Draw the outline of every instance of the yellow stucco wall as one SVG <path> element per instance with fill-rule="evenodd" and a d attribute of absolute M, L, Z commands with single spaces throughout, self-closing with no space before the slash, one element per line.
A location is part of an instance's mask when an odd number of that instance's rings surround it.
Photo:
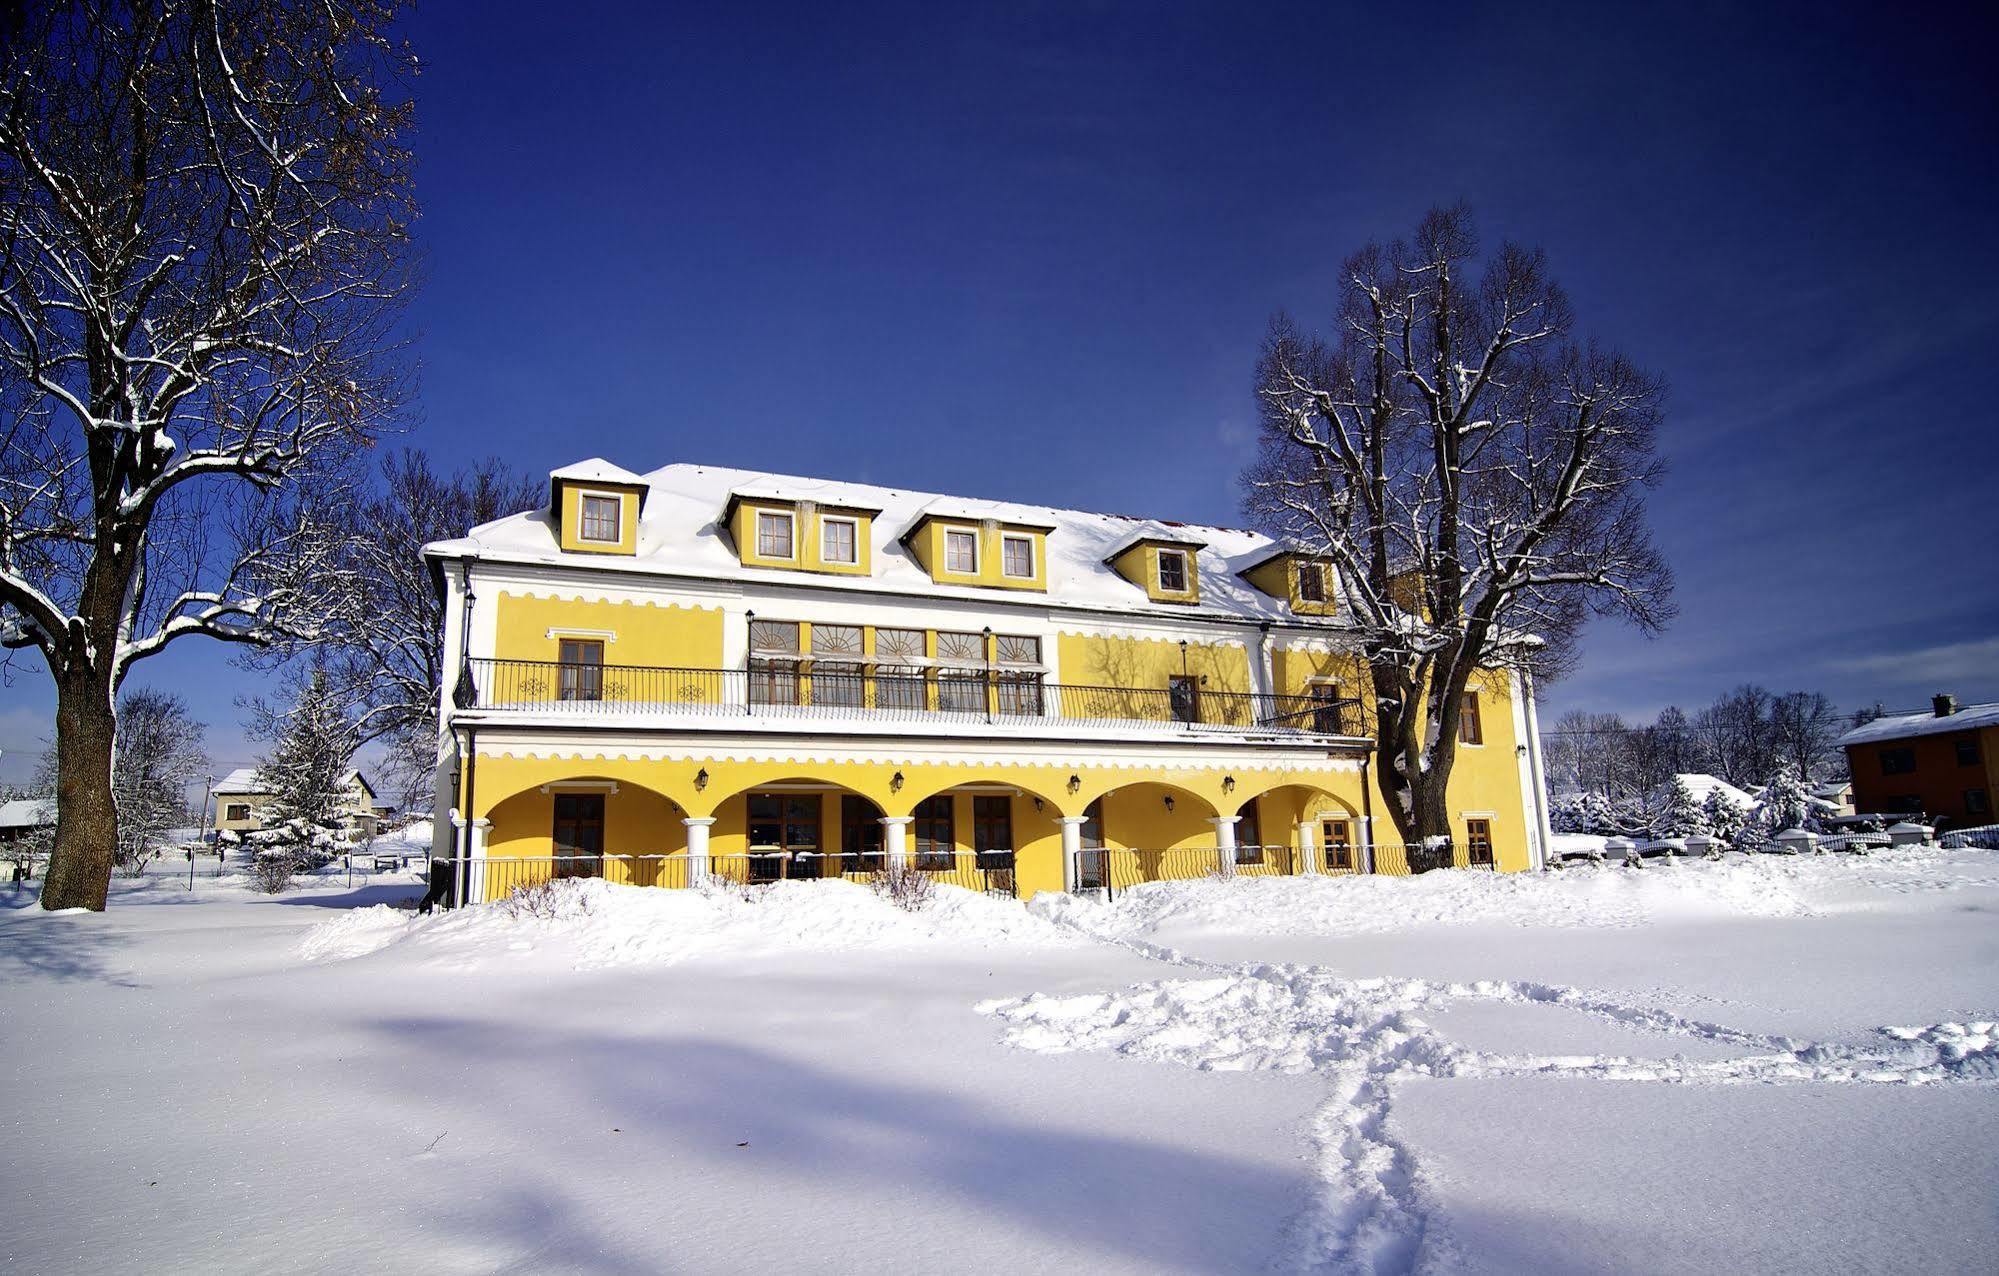
<path fill-rule="evenodd" d="M 1184 669 L 1180 642 L 1174 640 L 1066 632 L 1057 637 L 1061 682 L 1071 685 L 1166 690 L 1170 678 L 1184 674 L 1204 679 L 1202 691 L 1241 693 L 1251 691 L 1250 654 L 1244 646 L 1230 643 L 1187 643 Z M 1166 719 L 1167 713 L 1141 714 Z"/>
<path fill-rule="evenodd" d="M 604 663 L 612 665 L 718 668 L 723 656 L 723 611 L 710 608 L 528 596 L 501 591 L 495 599 L 495 656 L 501 660 L 557 661 L 563 635 L 604 637 Z M 615 698 L 607 686 L 606 698 Z"/>

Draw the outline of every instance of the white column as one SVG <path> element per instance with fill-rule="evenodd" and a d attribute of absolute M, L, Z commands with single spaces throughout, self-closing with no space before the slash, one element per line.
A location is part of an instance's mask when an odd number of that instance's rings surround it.
<path fill-rule="evenodd" d="M 1300 860 L 1300 872 L 1306 874 L 1317 874 L 1319 866 L 1316 848 L 1316 821 L 1310 817 L 1298 823 L 1298 848 Z"/>
<path fill-rule="evenodd" d="M 912 816 L 881 817 L 880 822 L 884 829 L 884 854 L 889 865 L 899 867 L 906 866 L 908 861 L 907 828 L 914 821 Z"/>
<path fill-rule="evenodd" d="M 1373 818 L 1363 817 L 1355 820 L 1355 826 L 1358 831 L 1360 844 L 1357 849 L 1356 864 L 1357 871 L 1369 874 L 1374 873 L 1374 841 Z"/>
<path fill-rule="evenodd" d="M 1077 874 L 1079 857 L 1082 850 L 1081 828 L 1089 819 L 1085 816 L 1061 816 L 1056 819 L 1060 826 L 1063 890 L 1072 894 L 1077 888 Z"/>
<path fill-rule="evenodd" d="M 1219 862 L 1224 873 L 1233 873 L 1236 867 L 1236 825 L 1240 816 L 1211 817 L 1208 821 L 1215 829 Z"/>
<path fill-rule="evenodd" d="M 468 873 L 468 902 L 485 902 L 487 845 L 491 823 L 490 819 L 478 818 L 471 822 L 471 862 Z"/>
<path fill-rule="evenodd" d="M 710 828 L 715 822 L 714 817 L 686 817 L 682 822 L 686 832 L 687 843 L 688 885 L 693 886 L 705 881 L 710 871 Z"/>

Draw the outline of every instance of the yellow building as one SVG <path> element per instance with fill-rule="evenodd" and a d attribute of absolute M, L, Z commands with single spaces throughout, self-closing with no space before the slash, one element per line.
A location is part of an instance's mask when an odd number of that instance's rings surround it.
<path fill-rule="evenodd" d="M 552 875 L 586 874 L 674 887 L 715 875 L 747 880 L 869 874 L 896 865 L 1019 896 L 1212 873 L 1408 871 L 1371 771 L 1366 681 L 1327 566 L 1254 533 L 692 465 L 673 465 L 641 475 L 595 459 L 552 473 L 549 505 L 426 548 L 446 603 L 446 670 L 438 790 L 437 853 L 454 861 L 456 897 L 479 901 Z M 1546 844 L 1531 700 L 1516 675 L 1496 671 L 1477 688 L 1453 778 L 1454 862 L 1515 870 L 1541 865 Z"/>

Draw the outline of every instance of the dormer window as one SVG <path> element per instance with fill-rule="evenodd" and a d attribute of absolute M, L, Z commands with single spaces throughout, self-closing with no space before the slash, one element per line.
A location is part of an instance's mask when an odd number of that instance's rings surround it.
<path fill-rule="evenodd" d="M 584 495 L 581 499 L 580 521 L 578 531 L 579 538 L 585 541 L 607 544 L 618 544 L 621 540 L 621 500 L 618 496 L 600 495 Z"/>
<path fill-rule="evenodd" d="M 1312 563 L 1300 563 L 1298 567 L 1298 595 L 1301 601 L 1316 603 L 1323 603 L 1325 599 L 1325 579 L 1323 565 Z"/>
<path fill-rule="evenodd" d="M 1017 579 L 1032 579 L 1035 575 L 1035 548 L 1033 537 L 1008 534 L 1002 538 L 1002 573 L 1007 577 Z"/>
<path fill-rule="evenodd" d="M 978 571 L 978 533 L 968 529 L 947 529 L 945 533 L 945 570 L 953 574 L 975 575 Z"/>
<path fill-rule="evenodd" d="M 1161 548 L 1157 553 L 1157 574 L 1158 588 L 1165 593 L 1183 593 L 1187 591 L 1188 565 L 1185 551 Z"/>
<path fill-rule="evenodd" d="M 858 523 L 852 518 L 823 517 L 821 521 L 821 557 L 823 564 L 852 565 L 858 563 Z"/>
<path fill-rule="evenodd" d="M 778 559 L 790 559 L 794 557 L 794 526 L 793 515 L 788 512 L 758 511 L 757 516 L 757 535 L 758 555 L 763 558 Z"/>

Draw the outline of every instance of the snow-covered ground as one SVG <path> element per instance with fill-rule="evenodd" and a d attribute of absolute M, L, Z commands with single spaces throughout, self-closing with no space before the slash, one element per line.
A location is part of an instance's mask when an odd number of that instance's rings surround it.
<path fill-rule="evenodd" d="M 1906 848 L 1867 856 L 1764 857 L 1540 874 L 1207 881 L 1133 889 L 1111 903 L 1045 897 L 1029 907 L 945 889 L 931 909 L 907 914 L 851 883 L 784 884 L 750 897 L 575 883 L 539 899 L 423 918 L 384 904 L 420 894 L 416 872 L 321 878 L 284 897 L 255 897 L 231 877 L 121 880 L 106 915 L 43 915 L 24 892 L 0 918 L 0 1063 L 18 1080 L 0 1123 L 0 1266 L 23 1271 L 225 1270 L 1210 1272 L 1261 1269 L 1567 1271 L 1988 1270 L 1999 1239 L 1999 854 Z"/>

